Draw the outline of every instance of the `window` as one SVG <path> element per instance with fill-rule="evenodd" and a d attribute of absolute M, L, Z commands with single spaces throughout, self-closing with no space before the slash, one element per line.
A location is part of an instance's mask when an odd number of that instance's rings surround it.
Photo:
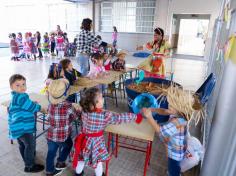
<path fill-rule="evenodd" d="M 156 0 L 130 0 L 116 1 L 115 0 L 108 2 L 107 1 L 101 2 L 100 27 L 100 31 L 103 32 L 112 32 L 113 30 L 112 26 L 116 26 L 119 32 L 130 32 L 145 33 L 149 33 L 153 32 L 154 19 L 156 3 Z"/>

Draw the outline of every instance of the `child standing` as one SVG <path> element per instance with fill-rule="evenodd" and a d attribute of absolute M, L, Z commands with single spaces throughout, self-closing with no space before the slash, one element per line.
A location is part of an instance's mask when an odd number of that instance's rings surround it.
<path fill-rule="evenodd" d="M 127 54 L 125 51 L 121 50 L 116 56 L 117 58 L 112 64 L 113 69 L 116 71 L 124 71 L 125 69 L 125 57 Z"/>
<path fill-rule="evenodd" d="M 118 32 L 116 26 L 113 26 L 112 40 L 113 46 L 115 48 L 116 48 L 117 40 Z"/>
<path fill-rule="evenodd" d="M 23 33 L 19 32 L 16 39 L 19 49 L 19 58 L 24 58 L 25 56 L 24 57 L 23 47 L 22 34 Z"/>
<path fill-rule="evenodd" d="M 28 60 L 32 59 L 31 58 L 31 55 L 29 43 L 29 34 L 27 31 L 25 34 L 25 37 L 23 41 L 23 50 L 25 54 L 25 58 Z"/>
<path fill-rule="evenodd" d="M 48 58 L 49 56 L 50 41 L 49 40 L 48 34 L 44 33 L 46 34 L 43 36 L 43 45 L 42 49 L 44 56 L 44 58 Z"/>
<path fill-rule="evenodd" d="M 64 57 L 64 41 L 65 41 L 61 33 L 58 33 L 58 35 L 56 39 L 56 49 L 58 53 L 58 58 L 61 59 Z"/>
<path fill-rule="evenodd" d="M 9 80 L 11 89 L 12 89 L 11 95 L 12 97 L 11 102 L 9 108 L 9 115 L 8 119 L 10 134 L 10 139 L 17 139 L 19 146 L 20 153 L 24 162 L 25 166 L 24 171 L 33 173 L 38 172 L 44 170 L 44 166 L 35 163 L 35 143 L 36 143 L 34 135 L 35 129 L 35 116 L 34 114 L 41 110 L 41 106 L 38 104 L 30 100 L 29 96 L 26 92 L 26 79 L 22 75 L 16 74 L 11 76 Z"/>
<path fill-rule="evenodd" d="M 47 139 L 48 149 L 46 161 L 46 176 L 52 176 L 57 175 L 63 171 L 66 167 L 66 160 L 69 154 L 73 144 L 71 137 L 72 126 L 72 122 L 77 118 L 78 114 L 72 104 L 66 101 L 68 91 L 69 87 L 69 82 L 65 79 L 57 79 L 59 80 L 54 80 L 49 84 L 48 91 L 49 102 L 50 102 L 48 109 L 48 113 L 49 127 L 47 135 Z M 54 160 L 56 156 L 57 151 L 60 146 L 62 152 L 59 152 L 59 157 L 57 158 L 57 162 L 54 167 Z"/>
<path fill-rule="evenodd" d="M 95 170 L 96 176 L 100 176 L 105 175 L 103 172 L 102 163 L 110 159 L 110 156 L 107 150 L 105 143 L 104 134 L 104 130 L 108 124 L 117 124 L 126 123 L 135 121 L 139 124 L 142 120 L 142 115 L 140 114 L 136 115 L 131 113 L 114 113 L 107 111 L 103 110 L 103 104 L 104 102 L 102 94 L 98 88 L 90 88 L 83 93 L 85 94 L 81 96 L 80 104 L 82 108 L 82 112 L 81 116 L 82 122 L 82 133 L 76 137 L 74 147 L 75 145 L 75 151 L 73 159 L 73 167 L 76 168 L 76 176 L 82 176 L 83 172 L 84 166 L 92 166 Z"/>
<path fill-rule="evenodd" d="M 53 32 L 51 32 L 50 36 L 50 40 L 51 52 L 51 56 L 55 56 L 55 52 L 54 54 L 56 44 L 55 37 L 55 33 Z"/>
<path fill-rule="evenodd" d="M 35 42 L 36 44 L 36 38 L 34 33 L 34 35 L 33 37 L 31 32 L 29 32 L 28 34 L 29 36 L 29 40 L 28 38 L 29 42 L 30 50 L 31 54 L 34 59 L 35 60 L 36 60 L 37 48 Z"/>
<path fill-rule="evenodd" d="M 11 51 L 12 55 L 12 59 L 15 61 L 19 61 L 18 58 L 19 54 L 19 50 L 17 40 L 16 42 L 16 37 L 15 33 L 12 33 L 9 37 L 11 38 L 10 43 Z"/>
<path fill-rule="evenodd" d="M 186 139 L 187 131 L 187 125 L 189 120 L 193 117 L 193 113 L 195 113 L 194 119 L 200 117 L 200 113 L 196 113 L 199 109 L 200 111 L 199 101 L 195 98 L 188 92 L 184 91 L 179 88 L 172 85 L 167 91 L 166 95 L 169 106 L 169 109 L 164 109 L 160 108 L 156 109 L 149 109 L 143 108 L 143 112 L 148 121 L 153 127 L 167 147 L 168 153 L 168 172 L 169 176 L 180 176 L 180 170 L 181 172 L 180 163 L 184 158 L 187 145 Z M 170 115 L 169 121 L 160 125 L 153 119 L 152 115 L 152 111 L 157 113 L 161 115 Z"/>
<path fill-rule="evenodd" d="M 75 81 L 81 76 L 81 72 L 80 74 L 75 68 L 74 70 L 72 63 L 70 59 L 64 59 L 60 61 L 60 63 L 64 72 L 64 74 L 65 78 L 69 81 L 70 85 L 74 85 Z M 67 101 L 75 103 L 76 101 L 76 94 L 71 94 L 73 95 L 68 96 Z"/>

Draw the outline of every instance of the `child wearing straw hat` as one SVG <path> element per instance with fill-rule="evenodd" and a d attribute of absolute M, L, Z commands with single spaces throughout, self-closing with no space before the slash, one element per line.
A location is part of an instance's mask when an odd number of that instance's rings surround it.
<path fill-rule="evenodd" d="M 49 127 L 47 135 L 47 139 L 48 149 L 46 161 L 46 176 L 52 176 L 57 175 L 62 172 L 62 170 L 66 168 L 66 164 L 65 162 L 68 156 L 73 145 L 72 138 L 71 140 L 72 122 L 79 116 L 79 112 L 73 107 L 72 103 L 67 102 L 66 100 L 68 96 L 69 84 L 68 80 L 64 79 L 58 79 L 51 81 L 48 87 L 48 98 L 49 102 L 48 113 Z M 62 152 L 59 152 L 59 156 L 57 160 L 56 166 L 54 166 L 54 160 L 56 156 L 57 151 L 60 146 Z"/>
<path fill-rule="evenodd" d="M 117 59 L 112 63 L 112 68 L 116 71 L 121 71 L 125 70 L 125 58 L 127 54 L 127 52 L 123 50 L 119 51 L 116 55 Z"/>
<path fill-rule="evenodd" d="M 187 145 L 186 139 L 187 131 L 187 126 L 188 122 L 192 119 L 198 120 L 202 116 L 200 109 L 201 107 L 199 101 L 189 92 L 183 90 L 178 87 L 171 85 L 163 95 L 161 95 L 162 99 L 165 95 L 169 105 L 169 109 L 164 109 L 160 108 L 156 109 L 151 109 L 144 108 L 143 111 L 145 117 L 147 117 L 148 122 L 152 125 L 156 132 L 160 134 L 158 135 L 167 147 L 168 153 L 168 172 L 169 176 L 180 176 L 180 170 L 181 172 L 180 163 L 184 158 Z M 159 124 L 153 119 L 152 115 L 152 111 L 162 115 L 170 115 L 169 121 L 163 124 Z"/>

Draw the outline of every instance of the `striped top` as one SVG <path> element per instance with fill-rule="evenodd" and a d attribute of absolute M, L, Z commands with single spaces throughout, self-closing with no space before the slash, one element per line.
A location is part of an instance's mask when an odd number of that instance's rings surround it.
<path fill-rule="evenodd" d="M 27 93 L 18 93 L 13 91 L 11 94 L 12 98 L 9 107 L 9 114 L 8 119 L 9 129 L 10 133 L 9 134 L 11 139 L 16 139 L 22 136 L 23 134 L 28 133 L 32 133 L 34 132 L 35 122 L 34 113 L 40 111 L 41 107 L 40 105 L 31 101 Z"/>

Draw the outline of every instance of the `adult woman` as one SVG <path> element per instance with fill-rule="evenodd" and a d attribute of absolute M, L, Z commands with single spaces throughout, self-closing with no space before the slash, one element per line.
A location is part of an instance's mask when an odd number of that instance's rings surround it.
<path fill-rule="evenodd" d="M 41 49 L 41 35 L 39 31 L 37 31 L 36 34 L 36 42 L 37 40 L 36 45 L 38 50 L 39 56 L 38 57 L 39 59 L 43 58 L 42 52 Z"/>
<path fill-rule="evenodd" d="M 79 64 L 79 72 L 83 75 L 81 76 L 85 76 L 88 74 L 89 68 L 89 57 L 92 52 L 92 49 L 94 45 L 100 45 L 102 41 L 98 38 L 96 38 L 94 34 L 91 32 L 92 24 L 92 20 L 88 18 L 84 18 L 82 22 L 81 29 L 82 29 L 78 37 L 77 44 L 77 55 L 76 57 Z"/>
<path fill-rule="evenodd" d="M 152 51 L 151 55 L 143 62 L 138 66 L 139 68 L 144 70 L 146 72 L 145 75 L 147 77 L 156 77 L 165 78 L 165 65 L 164 60 L 169 54 L 169 44 L 168 42 L 164 40 L 164 30 L 160 28 L 156 28 L 155 30 L 154 28 L 154 36 L 153 41 L 147 43 L 143 46 L 141 46 L 137 47 L 137 50 L 142 50 L 145 48 L 146 48 L 151 51 Z"/>

